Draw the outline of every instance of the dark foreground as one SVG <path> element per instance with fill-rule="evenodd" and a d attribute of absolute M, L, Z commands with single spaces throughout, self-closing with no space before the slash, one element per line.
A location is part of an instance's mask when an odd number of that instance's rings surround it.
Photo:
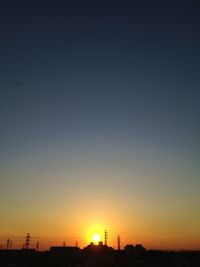
<path fill-rule="evenodd" d="M 200 252 L 189 252 L 185 251 L 179 252 L 169 252 L 148 250 L 140 253 L 136 253 L 128 252 L 124 250 L 118 251 L 114 250 L 106 251 L 86 251 L 78 249 L 71 249 L 67 250 L 67 248 L 56 251 L 38 252 L 34 250 L 0 250 L 0 267 L 43 267 L 47 266 L 52 267 L 126 267 L 170 267 L 200 267 Z"/>

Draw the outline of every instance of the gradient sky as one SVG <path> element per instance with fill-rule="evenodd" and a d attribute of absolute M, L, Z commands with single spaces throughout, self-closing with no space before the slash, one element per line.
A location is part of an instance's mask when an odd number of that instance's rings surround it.
<path fill-rule="evenodd" d="M 116 235 L 121 235 L 122 246 L 128 243 L 142 243 L 146 248 L 200 249 L 200 193 L 200 103 L 200 1 L 173 0 L 153 1 L 29 1 L 6 0 L 0 2 L 0 198 L 0 243 L 4 243 L 8 237 L 14 240 L 13 247 L 21 246 L 24 237 L 29 231 L 33 237 L 32 246 L 36 240 L 40 240 L 42 248 L 47 248 L 52 244 L 60 244 L 65 240 L 67 244 L 74 244 L 77 239 L 82 247 L 89 242 L 93 231 L 102 234 L 105 228 L 109 233 L 109 245 L 116 247 Z"/>

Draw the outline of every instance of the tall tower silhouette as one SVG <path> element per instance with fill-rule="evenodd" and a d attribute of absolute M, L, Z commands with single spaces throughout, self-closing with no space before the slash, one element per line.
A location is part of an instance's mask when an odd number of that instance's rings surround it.
<path fill-rule="evenodd" d="M 39 241 L 37 241 L 36 246 L 36 250 L 39 251 Z"/>
<path fill-rule="evenodd" d="M 12 240 L 10 240 L 9 249 L 13 248 L 12 247 Z"/>
<path fill-rule="evenodd" d="M 9 249 L 10 241 L 8 238 L 6 244 L 6 249 L 8 250 Z"/>
<path fill-rule="evenodd" d="M 104 232 L 104 243 L 107 247 L 108 235 L 108 231 L 106 229 Z"/>
<path fill-rule="evenodd" d="M 30 241 L 30 237 L 31 239 L 30 233 L 28 233 L 25 238 L 25 249 L 28 249 L 29 247 Z"/>
<path fill-rule="evenodd" d="M 120 250 L 120 240 L 121 242 L 120 237 L 118 234 L 117 238 L 118 250 Z"/>

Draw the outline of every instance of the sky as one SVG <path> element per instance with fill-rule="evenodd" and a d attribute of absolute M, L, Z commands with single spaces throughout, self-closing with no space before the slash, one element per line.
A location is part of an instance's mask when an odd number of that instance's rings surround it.
<path fill-rule="evenodd" d="M 81 248 L 89 243 L 93 233 L 100 233 L 102 241 L 104 229 L 108 229 L 108 245 L 117 247 L 117 235 L 120 235 L 122 245 L 141 243 L 148 248 L 175 249 L 200 249 L 200 196 L 199 192 L 200 184 L 200 74 L 200 1 L 171 0 L 153 1 L 97 1 L 43 1 L 3 0 L 0 5 L 0 160 L 0 244 L 4 245 L 8 237 L 13 240 L 13 247 L 21 247 L 26 234 L 30 233 L 32 237 L 31 247 L 39 240 L 41 249 L 47 249 L 51 245 L 61 245 L 64 240 L 67 245 L 74 245 L 77 239 Z"/>

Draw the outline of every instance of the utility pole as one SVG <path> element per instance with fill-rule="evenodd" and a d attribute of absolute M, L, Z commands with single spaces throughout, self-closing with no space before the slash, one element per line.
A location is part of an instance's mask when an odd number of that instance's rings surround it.
<path fill-rule="evenodd" d="M 12 240 L 10 240 L 9 248 L 11 251 L 12 245 Z"/>
<path fill-rule="evenodd" d="M 108 231 L 106 229 L 104 232 L 104 243 L 107 247 L 108 235 Z"/>
<path fill-rule="evenodd" d="M 117 239 L 118 249 L 120 252 L 120 240 L 121 242 L 120 237 L 118 234 Z"/>
<path fill-rule="evenodd" d="M 36 250 L 39 251 L 39 241 L 37 241 L 36 246 Z"/>
<path fill-rule="evenodd" d="M 7 239 L 6 246 L 7 251 L 9 249 L 9 245 L 10 241 L 11 240 Z"/>

